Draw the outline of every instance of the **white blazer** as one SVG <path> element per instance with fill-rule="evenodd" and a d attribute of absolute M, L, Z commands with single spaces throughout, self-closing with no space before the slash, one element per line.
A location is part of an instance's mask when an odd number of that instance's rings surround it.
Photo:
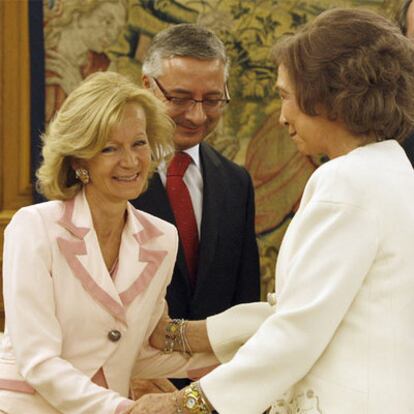
<path fill-rule="evenodd" d="M 132 375 L 149 378 L 193 375 L 187 370 L 213 364 L 217 361 L 213 356 L 197 355 L 189 361 L 177 354 L 165 355 L 148 346 L 148 338 L 165 309 L 164 296 L 173 271 L 178 242 L 175 226 L 148 214 L 141 212 L 128 205 L 127 220 L 122 236 L 117 272 L 112 280 L 103 259 L 85 195 L 81 192 L 69 202 L 53 201 L 24 208 L 16 213 L 5 232 L 3 280 L 6 318 L 6 328 L 0 349 L 0 409 L 12 414 L 64 414 L 120 413 L 132 403 L 128 398 L 129 382 Z"/>
<path fill-rule="evenodd" d="M 277 305 L 272 307 L 265 303 L 239 306 L 208 320 L 208 329 L 214 350 L 222 361 L 229 360 L 239 345 L 247 340 L 232 360 L 201 379 L 201 385 L 208 398 L 220 414 L 260 414 L 274 402 L 271 414 L 376 414 L 381 413 L 414 414 L 414 356 L 414 171 L 402 148 L 394 140 L 363 146 L 318 168 L 307 183 L 300 206 L 285 235 L 276 265 L 277 285 Z"/>

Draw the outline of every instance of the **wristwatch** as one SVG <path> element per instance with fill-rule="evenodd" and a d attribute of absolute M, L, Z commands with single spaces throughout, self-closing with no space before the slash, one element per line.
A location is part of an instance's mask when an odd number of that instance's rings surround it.
<path fill-rule="evenodd" d="M 182 403 L 184 409 L 192 414 L 211 414 L 212 412 L 204 398 L 199 385 L 196 381 L 185 388 L 184 389 L 184 393 Z"/>

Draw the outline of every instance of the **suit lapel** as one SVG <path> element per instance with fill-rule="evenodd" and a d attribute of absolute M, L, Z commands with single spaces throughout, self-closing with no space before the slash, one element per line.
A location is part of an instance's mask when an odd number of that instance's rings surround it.
<path fill-rule="evenodd" d="M 173 224 L 175 224 L 174 216 L 171 208 L 169 202 L 166 191 L 163 185 L 159 175 L 156 171 L 149 182 L 148 188 L 137 200 L 136 207 L 148 212 Z"/>
<path fill-rule="evenodd" d="M 204 187 L 203 194 L 203 205 L 199 259 L 200 264 L 198 268 L 196 289 L 194 296 L 196 296 L 198 291 L 202 289 L 203 281 L 209 278 L 209 269 L 215 253 L 219 224 L 221 206 L 224 198 L 224 193 L 225 189 L 223 185 L 225 181 L 221 171 L 221 164 L 219 159 L 212 149 L 207 144 L 203 143 L 200 146 L 200 154 L 203 171 L 203 183 Z"/>
<path fill-rule="evenodd" d="M 66 260 L 73 274 L 81 283 L 86 292 L 116 318 L 126 324 L 126 308 L 149 284 L 167 253 L 168 252 L 146 248 L 146 244 L 151 240 L 163 234 L 147 220 L 136 216 L 132 207 L 128 206 L 128 221 L 123 232 L 119 258 L 119 265 L 115 285 L 106 268 L 92 223 L 92 219 L 85 195 L 82 191 L 73 199 L 64 203 L 64 212 L 58 223 L 70 233 L 69 238 L 58 237 L 57 241 L 59 249 Z M 136 274 L 136 278 L 131 278 L 131 272 Z"/>
<path fill-rule="evenodd" d="M 148 189 L 139 197 L 136 204 L 137 208 L 141 209 L 150 213 L 175 225 L 176 225 L 175 219 L 168 198 L 166 191 L 158 173 L 154 173 L 154 175 L 151 179 Z M 189 281 L 188 272 L 182 247 L 180 242 L 177 254 L 176 265 L 183 280 L 187 287 L 189 296 L 191 294 L 191 287 Z"/>

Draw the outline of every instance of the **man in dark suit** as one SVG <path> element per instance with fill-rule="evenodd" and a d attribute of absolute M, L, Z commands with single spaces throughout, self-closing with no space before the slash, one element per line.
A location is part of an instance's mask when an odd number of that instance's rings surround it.
<path fill-rule="evenodd" d="M 397 16 L 397 20 L 401 30 L 404 35 L 414 40 L 414 0 L 403 0 L 400 9 Z M 414 130 L 405 140 L 402 145 L 409 159 L 414 167 Z"/>
<path fill-rule="evenodd" d="M 176 153 L 185 153 L 189 164 L 185 171 L 183 179 L 190 196 L 193 211 L 185 215 L 195 217 L 193 236 L 196 245 L 189 255 L 186 247 L 194 241 L 188 241 L 185 232 L 181 227 L 180 208 L 175 207 L 173 198 L 176 188 L 169 187 L 170 167 L 161 166 L 151 179 L 148 190 L 132 203 L 137 207 L 177 225 L 180 238 L 180 245 L 172 281 L 166 294 L 171 318 L 202 319 L 240 303 L 260 300 L 260 280 L 258 252 L 254 229 L 254 192 L 250 176 L 246 170 L 227 159 L 203 140 L 217 127 L 229 98 L 226 82 L 229 63 L 223 43 L 210 31 L 197 25 L 181 24 L 169 28 L 159 33 L 153 40 L 143 64 L 143 84 L 165 103 L 169 114 L 176 124 L 176 131 L 173 139 Z"/>

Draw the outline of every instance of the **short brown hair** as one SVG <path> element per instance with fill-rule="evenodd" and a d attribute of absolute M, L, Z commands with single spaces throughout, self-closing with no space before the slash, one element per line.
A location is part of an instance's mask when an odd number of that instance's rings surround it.
<path fill-rule="evenodd" d="M 63 200 L 72 198 L 81 188 L 80 182 L 76 179 L 71 163 L 72 159 L 90 159 L 100 152 L 107 143 L 112 129 L 121 118 L 125 105 L 130 102 L 136 103 L 142 107 L 145 113 L 147 134 L 152 153 L 152 173 L 160 161 L 169 157 L 173 150 L 172 136 L 174 131 L 174 122 L 166 115 L 163 103 L 147 91 L 141 88 L 123 76 L 113 72 L 97 72 L 85 79 L 68 97 L 49 125 L 42 137 L 44 145 L 42 150 L 43 162 L 37 172 L 37 186 L 39 191 L 49 199 L 56 199 Z"/>
<path fill-rule="evenodd" d="M 317 115 L 321 107 L 330 120 L 341 120 L 349 131 L 357 135 L 369 136 L 376 140 L 391 139 L 402 141 L 414 127 L 414 47 L 413 42 L 404 37 L 396 26 L 385 18 L 370 11 L 359 9 L 346 9 L 339 8 L 325 11 L 295 34 L 284 38 L 276 45 L 273 51 L 274 60 L 277 65 L 283 64 L 295 88 L 295 96 L 302 111 L 309 115 Z"/>

